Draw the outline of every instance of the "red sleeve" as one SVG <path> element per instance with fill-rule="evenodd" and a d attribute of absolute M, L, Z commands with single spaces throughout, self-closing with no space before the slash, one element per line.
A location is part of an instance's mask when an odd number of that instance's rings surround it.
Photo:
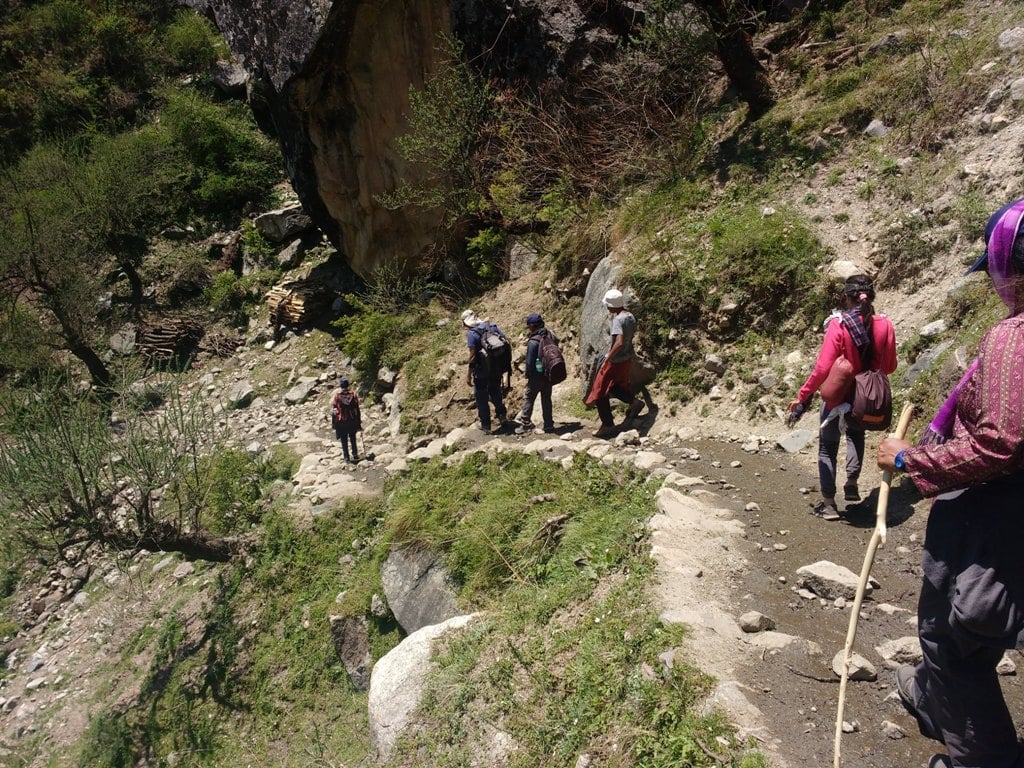
<path fill-rule="evenodd" d="M 892 322 L 883 315 L 877 315 L 873 318 L 872 327 L 872 335 L 874 347 L 876 351 L 874 356 L 877 369 L 888 375 L 894 372 L 898 364 L 896 350 L 895 334 Z"/>
<path fill-rule="evenodd" d="M 826 329 L 825 336 L 813 370 L 798 393 L 797 400 L 803 402 L 811 398 L 818 390 L 830 371 L 836 359 L 845 353 L 846 347 L 845 339 L 847 335 L 843 327 L 842 322 L 837 319 L 829 323 Z M 855 365 L 859 362 L 855 359 L 851 360 Z"/>

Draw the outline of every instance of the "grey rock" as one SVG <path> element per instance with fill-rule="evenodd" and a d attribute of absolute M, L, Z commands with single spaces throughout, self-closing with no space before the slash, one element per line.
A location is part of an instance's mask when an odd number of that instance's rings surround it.
<path fill-rule="evenodd" d="M 795 430 L 781 437 L 776 440 L 776 445 L 780 448 L 788 453 L 796 453 L 809 445 L 817 437 L 817 433 L 810 430 Z"/>
<path fill-rule="evenodd" d="M 369 648 L 369 624 L 364 616 L 329 616 L 331 634 L 335 648 L 345 667 L 353 686 L 360 691 L 368 691 L 370 684 L 370 672 L 372 664 Z"/>
<path fill-rule="evenodd" d="M 296 237 L 313 226 L 312 219 L 305 213 L 300 205 L 295 205 L 284 208 L 266 212 L 255 217 L 252 222 L 256 228 L 265 238 L 273 243 L 281 243 Z"/>
<path fill-rule="evenodd" d="M 951 346 L 952 342 L 948 341 L 944 341 L 935 346 L 924 351 L 917 358 L 908 368 L 901 378 L 901 383 L 907 387 L 911 386 L 917 379 L 920 375 L 929 370 L 938 358 Z"/>
<path fill-rule="evenodd" d="M 726 367 L 721 357 L 712 353 L 710 353 L 705 356 L 705 361 L 704 365 L 705 369 L 717 375 L 723 375 L 726 371 Z"/>
<path fill-rule="evenodd" d="M 381 580 L 387 601 L 397 621 L 408 634 L 423 627 L 442 622 L 459 614 L 456 598 L 456 587 L 437 556 L 425 549 L 415 550 L 394 548 L 381 567 Z"/>
<path fill-rule="evenodd" d="M 1006 51 L 1018 51 L 1024 49 L 1024 28 L 1020 27 L 1015 27 L 1003 31 L 997 38 L 997 43 L 1000 49 Z"/>
<path fill-rule="evenodd" d="M 477 614 L 455 616 L 442 623 L 426 626 L 412 633 L 374 665 L 371 675 L 368 700 L 368 708 L 371 742 L 380 760 L 386 762 L 392 754 L 398 738 L 413 725 L 415 712 L 419 706 L 431 668 L 432 647 L 434 640 L 447 632 L 460 629 L 475 618 Z"/>
<path fill-rule="evenodd" d="M 848 673 L 847 678 L 852 681 L 865 681 L 872 682 L 878 679 L 877 670 L 871 662 L 856 652 L 851 652 L 847 665 Z M 845 650 L 840 650 L 834 657 L 832 661 L 832 669 L 838 677 L 842 677 Z"/>
<path fill-rule="evenodd" d="M 225 407 L 240 409 L 248 407 L 252 402 L 255 396 L 255 391 L 251 384 L 247 381 L 243 380 L 235 383 L 226 388 L 224 392 L 224 403 Z"/>
<path fill-rule="evenodd" d="M 739 616 L 738 623 L 742 631 L 746 633 L 757 633 L 776 629 L 776 622 L 772 619 L 757 611 L 749 611 Z"/>
<path fill-rule="evenodd" d="M 830 600 L 840 597 L 855 599 L 859 576 L 847 568 L 825 560 L 799 568 L 797 572 L 801 585 L 810 590 L 819 597 Z M 865 586 L 865 595 L 871 595 L 872 587 L 870 583 Z"/>
<path fill-rule="evenodd" d="M 939 335 L 945 332 L 947 328 L 946 320 L 942 319 L 938 319 L 922 327 L 919 334 L 924 338 L 931 338 Z"/>
<path fill-rule="evenodd" d="M 211 68 L 210 73 L 211 80 L 221 93 L 230 98 L 243 99 L 246 94 L 246 87 L 249 80 L 248 72 L 235 61 L 217 61 Z"/>
<path fill-rule="evenodd" d="M 921 661 L 923 657 L 919 640 L 916 636 L 906 636 L 884 642 L 875 648 L 876 653 L 882 658 L 887 667 L 894 668 L 904 664 L 910 664 L 915 665 Z"/>
<path fill-rule="evenodd" d="M 873 119 L 863 131 L 865 135 L 875 138 L 884 138 L 891 132 L 891 128 L 887 126 L 879 119 Z"/>
<path fill-rule="evenodd" d="M 307 399 L 315 388 L 315 381 L 300 381 L 286 392 L 284 396 L 285 403 L 291 405 L 301 404 Z"/>

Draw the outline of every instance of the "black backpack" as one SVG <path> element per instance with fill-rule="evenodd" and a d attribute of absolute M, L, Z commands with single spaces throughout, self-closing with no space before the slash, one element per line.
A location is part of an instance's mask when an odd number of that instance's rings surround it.
<path fill-rule="evenodd" d="M 492 375 L 499 375 L 511 371 L 511 345 L 507 338 L 500 334 L 494 324 L 488 324 L 486 328 L 480 332 L 481 344 L 479 352 L 483 359 L 483 367 Z"/>
<path fill-rule="evenodd" d="M 567 378 L 567 370 L 563 355 L 554 336 L 550 332 L 542 335 L 535 336 L 539 343 L 538 356 L 541 362 L 543 375 L 552 385 L 560 383 Z"/>

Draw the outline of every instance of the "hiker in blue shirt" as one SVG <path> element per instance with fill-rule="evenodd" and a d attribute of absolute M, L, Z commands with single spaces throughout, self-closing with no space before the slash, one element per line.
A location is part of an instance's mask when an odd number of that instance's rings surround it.
<path fill-rule="evenodd" d="M 462 314 L 463 326 L 467 329 L 466 342 L 470 353 L 466 380 L 473 388 L 481 429 L 486 432 L 492 432 L 490 407 L 493 402 L 495 413 L 501 425 L 492 433 L 497 433 L 510 424 L 502 397 L 501 386 L 502 374 L 507 376 L 506 387 L 511 385 L 511 347 L 507 338 L 496 324 L 480 320 L 473 311 L 467 309 Z M 497 345 L 503 339 L 503 345 Z"/>
<path fill-rule="evenodd" d="M 546 328 L 541 315 L 533 312 L 526 319 L 526 324 L 529 334 L 525 363 L 526 387 L 522 406 L 518 419 L 520 425 L 515 429 L 516 434 L 523 434 L 534 427 L 531 419 L 536 397 L 540 395 L 543 420 L 543 431 L 554 432 L 554 425 L 552 411 L 552 383 L 542 371 L 540 355 L 541 337 L 550 336 L 557 345 L 557 338 Z"/>

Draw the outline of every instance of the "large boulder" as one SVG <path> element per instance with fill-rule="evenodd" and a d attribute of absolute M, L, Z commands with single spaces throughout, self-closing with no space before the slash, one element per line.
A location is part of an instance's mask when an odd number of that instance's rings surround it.
<path fill-rule="evenodd" d="M 456 600 L 455 586 L 437 556 L 428 550 L 393 548 L 388 557 L 381 567 L 381 580 L 387 601 L 396 619 L 404 631 L 410 634 L 425 626 L 440 623 L 460 613 Z"/>
<path fill-rule="evenodd" d="M 317 0 L 183 0 L 215 22 L 236 59 L 250 75 L 249 100 L 260 123 L 276 132 L 284 153 L 286 169 L 305 211 L 364 278 L 383 263 L 414 266 L 432 245 L 444 212 L 412 205 L 390 211 L 378 198 L 404 184 L 424 184 L 437 169 L 410 166 L 399 153 L 394 139 L 408 132 L 409 92 L 437 72 L 446 51 L 439 43 L 444 34 L 453 34 L 464 43 L 467 58 L 488 69 L 486 77 L 513 82 L 592 76 L 593 67 L 618 54 L 618 45 L 643 21 L 642 4 L 628 0 L 613 0 L 599 5 L 581 0 L 520 0 L 511 14 L 505 4 L 476 0 L 377 0 L 373 2 L 327 2 Z"/>
<path fill-rule="evenodd" d="M 449 631 L 461 628 L 480 614 L 455 616 L 442 623 L 424 627 L 405 638 L 399 645 L 377 661 L 372 670 L 369 689 L 368 708 L 371 741 L 382 763 L 390 758 L 397 740 L 413 723 L 413 716 L 421 701 L 427 678 L 431 670 L 432 647 L 434 640 Z"/>

